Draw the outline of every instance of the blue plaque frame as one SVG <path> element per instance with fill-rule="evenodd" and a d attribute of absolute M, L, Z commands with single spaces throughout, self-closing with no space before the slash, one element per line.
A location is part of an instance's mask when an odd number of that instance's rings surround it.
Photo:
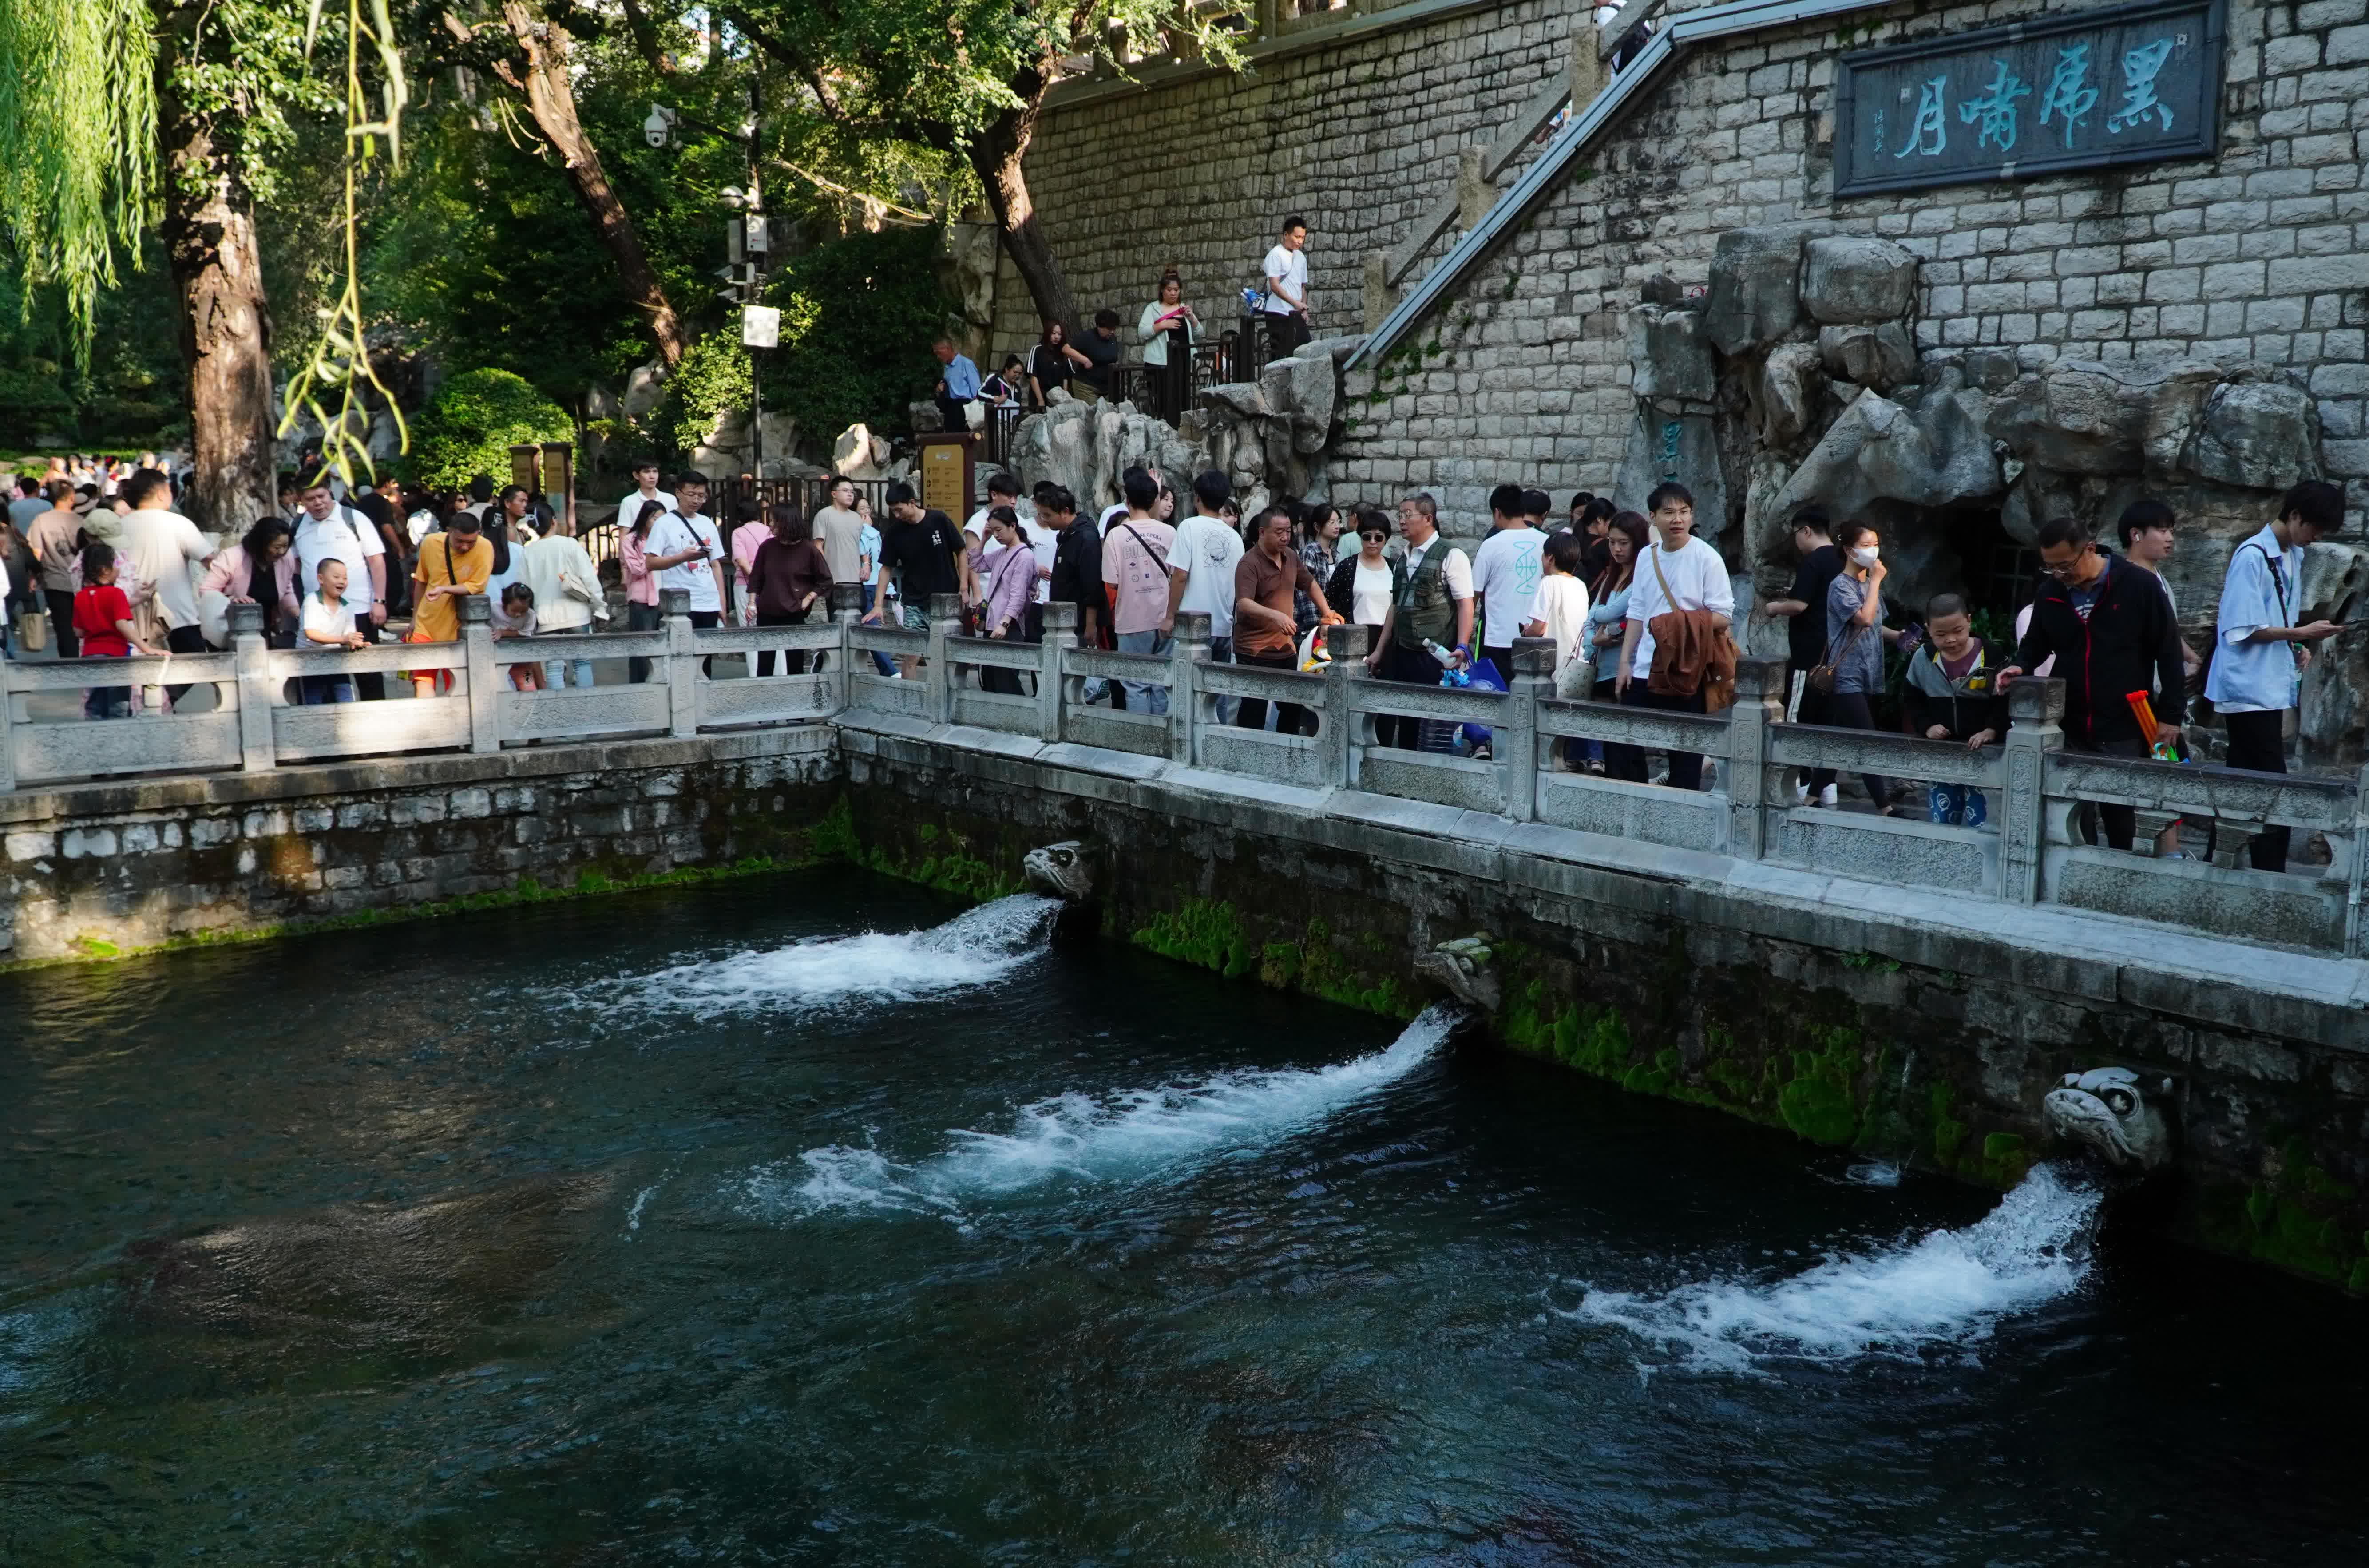
<path fill-rule="evenodd" d="M 2027 179 L 2083 170 L 2214 155 L 2218 150 L 2226 30 L 2226 0 L 2144 0 L 2022 23 L 1851 52 L 1837 61 L 1835 90 L 1834 198 L 1957 184 Z M 2156 46 L 2089 55 L 2102 42 L 2160 28 L 2169 29 Z M 1919 106 L 1904 126 L 1888 123 L 1890 108 L 1914 90 Z M 2056 89 L 2075 59 L 2085 68 L 2074 86 L 2072 114 Z M 2056 110 L 2055 123 L 2024 138 L 2022 120 Z M 2154 125 L 2138 138 L 2121 132 Z M 1906 134 L 1902 151 L 1889 149 Z"/>

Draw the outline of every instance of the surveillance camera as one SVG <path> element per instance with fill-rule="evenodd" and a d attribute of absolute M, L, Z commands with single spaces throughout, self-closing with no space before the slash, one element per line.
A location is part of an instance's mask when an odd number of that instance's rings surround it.
<path fill-rule="evenodd" d="M 669 141 L 669 127 L 664 120 L 655 112 L 644 121 L 643 130 L 647 143 L 653 148 L 663 148 Z"/>

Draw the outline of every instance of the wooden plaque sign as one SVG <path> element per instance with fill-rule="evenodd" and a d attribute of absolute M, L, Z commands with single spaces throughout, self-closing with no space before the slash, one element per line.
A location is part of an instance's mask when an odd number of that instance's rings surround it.
<path fill-rule="evenodd" d="M 972 451 L 977 438 L 968 434 L 935 432 L 921 436 L 915 471 L 915 486 L 923 508 L 942 511 L 959 526 L 974 509 Z"/>

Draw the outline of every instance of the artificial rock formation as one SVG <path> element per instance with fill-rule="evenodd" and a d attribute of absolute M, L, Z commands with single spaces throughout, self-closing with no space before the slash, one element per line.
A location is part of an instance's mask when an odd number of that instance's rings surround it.
<path fill-rule="evenodd" d="M 1743 541 L 1731 554 L 1767 592 L 1791 578 L 1790 518 L 1815 501 L 1837 521 L 1868 521 L 1884 531 L 1893 597 L 1912 607 L 1933 592 L 1963 588 L 1970 569 L 1950 543 L 1952 520 L 1987 512 L 2008 538 L 2030 544 L 2048 518 L 2072 515 L 2111 540 L 2113 519 L 2141 495 L 2165 499 L 2183 520 L 2186 539 L 2167 569 L 2192 643 L 2203 645 L 2229 551 L 2268 520 L 2283 489 L 2322 470 L 2315 399 L 2280 367 L 2189 360 L 2053 361 L 1996 348 L 1917 349 L 1917 258 L 1894 243 L 1811 223 L 1733 230 L 1717 240 L 1706 290 L 1655 278 L 1625 317 L 1636 413 L 1615 492 L 1634 506 L 1664 477 L 1680 479 L 1696 496 L 1697 532 L 1714 541 L 1741 522 Z M 2368 749 L 2369 631 L 2331 644 L 2306 688 L 2305 752 L 2350 762 Z M 2323 611 L 2348 603 L 2369 581 L 2369 562 L 2343 544 L 2315 549 L 2302 601 Z"/>
<path fill-rule="evenodd" d="M 1084 509 L 1116 503 L 1120 480 L 1127 467 L 1145 463 L 1158 466 L 1180 490 L 1191 475 L 1211 466 L 1228 474 L 1247 515 L 1272 496 L 1288 494 L 1321 501 L 1327 489 L 1325 464 L 1341 401 L 1341 362 L 1361 339 L 1345 338 L 1311 342 L 1296 356 L 1269 363 L 1258 381 L 1208 384 L 1174 429 L 1127 402 L 1083 404 L 1057 390 L 1047 411 L 1021 420 L 1013 439 L 1011 464 L 1026 485 L 1048 479 L 1070 488 Z"/>

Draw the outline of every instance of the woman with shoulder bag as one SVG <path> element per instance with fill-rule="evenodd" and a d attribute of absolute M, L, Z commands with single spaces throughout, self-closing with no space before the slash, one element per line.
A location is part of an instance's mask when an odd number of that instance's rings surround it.
<path fill-rule="evenodd" d="M 1593 701 L 1607 704 L 1617 703 L 1616 678 L 1636 567 L 1650 540 L 1650 523 L 1642 514 L 1629 509 L 1613 515 L 1607 532 L 1608 564 L 1594 583 L 1588 613 L 1595 682 Z M 1624 753 L 1634 758 L 1634 778 L 1644 777 L 1644 756 L 1639 748 L 1584 739 L 1578 749 L 1589 773 L 1608 774 Z"/>
<path fill-rule="evenodd" d="M 1564 532 L 1551 535 L 1541 552 L 1541 576 L 1533 604 L 1533 622 L 1555 647 L 1554 695 L 1562 701 L 1584 700 L 1594 687 L 1588 593 L 1580 575 L 1586 551 L 1585 542 L 1575 533 Z M 1556 771 L 1577 771 L 1584 761 L 1576 738 L 1563 738 L 1554 752 Z"/>

